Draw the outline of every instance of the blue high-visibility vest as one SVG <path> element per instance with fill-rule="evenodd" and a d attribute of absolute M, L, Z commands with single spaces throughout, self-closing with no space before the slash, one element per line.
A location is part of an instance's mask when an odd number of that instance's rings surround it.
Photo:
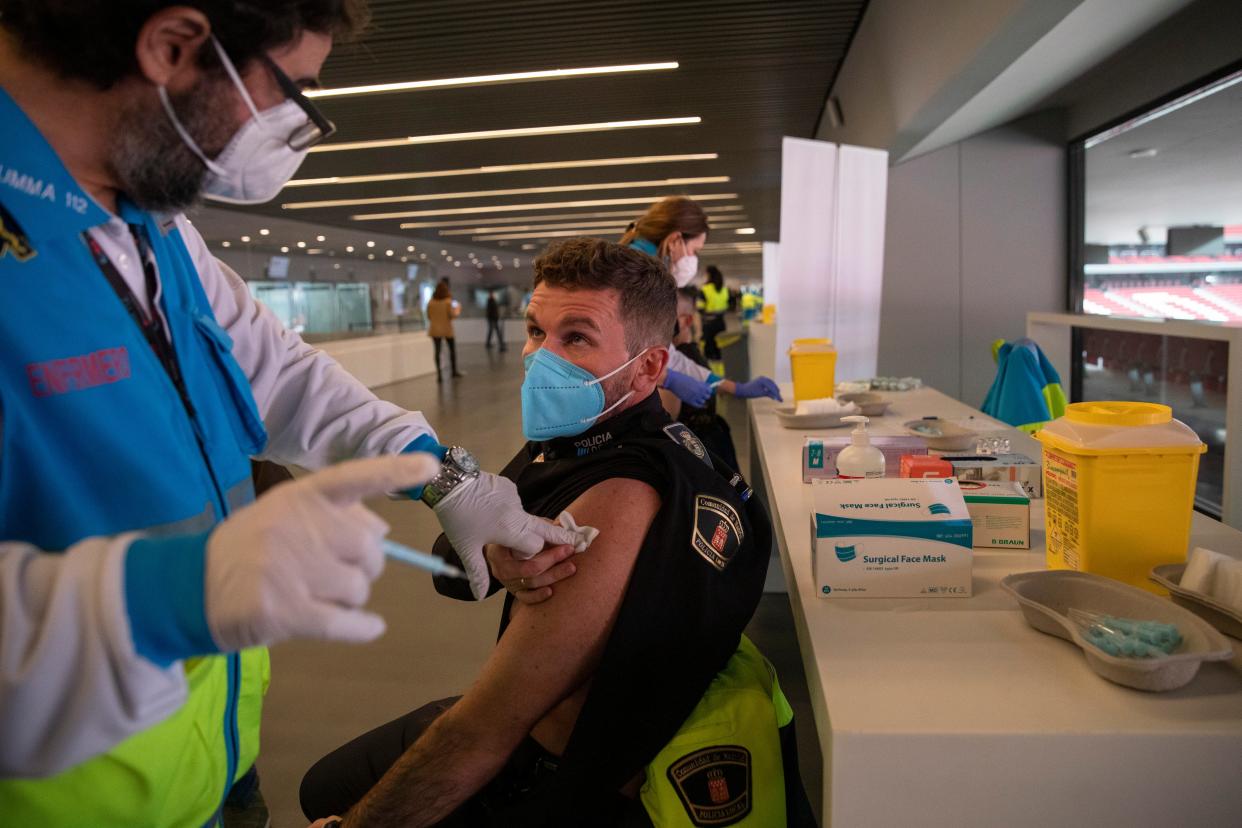
<path fill-rule="evenodd" d="M 189 404 L 184 404 L 170 377 L 83 242 L 83 231 L 108 221 L 109 215 L 78 186 L 54 151 L 20 108 L 0 89 L 0 335 L 0 539 L 24 541 L 57 552 L 87 537 L 141 530 L 148 536 L 130 546 L 122 579 L 136 652 L 159 664 L 183 663 L 190 693 L 185 705 L 165 720 L 102 754 L 47 779 L 0 780 L 0 822 L 17 825 L 200 825 L 213 823 L 230 785 L 254 763 L 258 748 L 259 711 L 269 669 L 265 650 L 217 656 L 202 609 L 206 535 L 217 522 L 253 498 L 248 458 L 262 450 L 267 436 L 245 374 L 232 356 L 230 338 L 217 322 L 187 248 L 174 224 L 120 201 L 120 218 L 145 230 L 158 266 L 162 304 Z"/>

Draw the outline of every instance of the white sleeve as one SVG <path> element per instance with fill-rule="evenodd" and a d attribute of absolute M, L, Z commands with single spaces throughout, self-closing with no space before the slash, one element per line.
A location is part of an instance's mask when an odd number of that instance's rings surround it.
<path fill-rule="evenodd" d="M 328 355 L 306 343 L 295 333 L 285 329 L 272 312 L 253 298 L 241 277 L 211 254 L 202 238 L 182 215 L 176 220 L 197 269 L 205 291 L 217 319 L 233 340 L 233 355 L 249 379 L 252 392 L 270 437 L 262 457 L 287 465 L 294 464 L 315 470 L 344 459 L 398 453 L 421 435 L 436 436 L 423 416 L 379 399 Z"/>
<path fill-rule="evenodd" d="M 181 662 L 162 668 L 136 653 L 125 606 L 123 574 L 126 548 L 136 535 L 83 539 L 62 554 L 49 554 L 21 542 L 0 542 L 0 778 L 34 778 L 52 775 L 110 749 L 124 739 L 161 721 L 181 706 L 188 692 Z"/>
<path fill-rule="evenodd" d="M 711 373 L 709 369 L 698 364 L 683 354 L 670 344 L 668 348 L 669 356 L 668 369 L 690 376 L 702 382 L 706 382 Z"/>

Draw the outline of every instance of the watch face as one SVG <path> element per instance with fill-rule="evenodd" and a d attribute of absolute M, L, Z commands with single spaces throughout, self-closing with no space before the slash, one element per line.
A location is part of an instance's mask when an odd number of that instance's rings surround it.
<path fill-rule="evenodd" d="M 452 447 L 448 454 L 448 458 L 455 465 L 464 472 L 471 473 L 478 471 L 479 467 L 477 460 L 469 451 L 462 447 Z"/>

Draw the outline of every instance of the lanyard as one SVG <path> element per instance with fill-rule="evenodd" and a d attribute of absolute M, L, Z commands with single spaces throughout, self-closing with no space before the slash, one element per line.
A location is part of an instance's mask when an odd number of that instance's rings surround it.
<path fill-rule="evenodd" d="M 84 231 L 82 236 L 97 264 L 129 315 L 137 325 L 174 385 L 188 413 L 193 417 L 195 413 L 182 377 L 173 346 L 162 319 L 155 306 L 158 284 L 156 270 L 144 228 L 129 224 L 143 266 L 146 291 L 151 298 L 152 312 L 148 313 L 137 299 L 123 277 L 95 239 Z"/>

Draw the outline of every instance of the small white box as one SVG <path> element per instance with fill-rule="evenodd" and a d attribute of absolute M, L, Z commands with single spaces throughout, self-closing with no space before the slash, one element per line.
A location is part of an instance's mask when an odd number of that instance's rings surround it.
<path fill-rule="evenodd" d="M 953 467 L 955 476 L 960 480 L 974 480 L 986 482 L 1017 482 L 1021 484 L 1029 497 L 1036 499 L 1042 498 L 1042 463 L 1024 455 L 1015 453 L 994 455 L 967 455 L 944 453 L 942 459 L 949 461 Z"/>
<path fill-rule="evenodd" d="M 828 598 L 873 597 L 893 598 L 970 597 L 972 590 L 972 523 L 956 479 L 883 479 L 819 480 L 812 487 L 814 508 L 811 517 L 813 563 L 818 595 Z"/>
<path fill-rule="evenodd" d="M 973 547 L 978 548 L 997 548 L 1030 549 L 1030 499 L 1020 482 L 997 483 L 962 480 L 960 485 L 965 503 L 973 524 Z"/>

